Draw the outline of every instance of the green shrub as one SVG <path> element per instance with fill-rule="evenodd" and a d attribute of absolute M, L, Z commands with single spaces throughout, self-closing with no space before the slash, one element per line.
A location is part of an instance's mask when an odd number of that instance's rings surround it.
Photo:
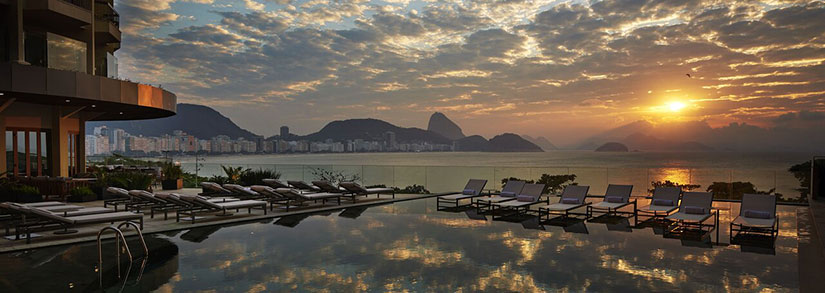
<path fill-rule="evenodd" d="M 254 170 L 249 169 L 242 171 L 239 177 L 239 184 L 246 186 L 257 185 L 265 185 L 262 179 L 279 179 L 281 175 L 280 173 L 273 170 L 260 168 L 262 169 Z"/>
<path fill-rule="evenodd" d="M 32 202 L 37 202 L 42 201 L 42 197 L 39 191 L 36 187 L 20 184 L 16 182 L 6 181 L 0 183 L 0 201 L 21 202 L 25 203 Z"/>
<path fill-rule="evenodd" d="M 214 175 L 216 176 L 209 177 L 206 181 L 212 182 L 215 183 L 222 185 L 229 183 L 231 183 L 228 177 L 219 175 Z"/>
<path fill-rule="evenodd" d="M 334 184 L 338 184 L 342 182 L 354 182 L 362 180 L 359 174 L 352 174 L 348 175 L 342 171 L 328 170 L 321 168 L 311 168 L 311 172 L 315 179 L 319 181 L 326 181 Z"/>
<path fill-rule="evenodd" d="M 700 186 L 702 185 L 694 184 L 682 184 L 677 182 L 669 181 L 671 180 L 667 180 L 663 181 L 653 181 L 651 182 L 652 188 L 647 191 L 652 194 L 655 190 L 655 188 L 660 187 L 677 187 L 681 188 L 682 191 L 688 191 L 702 187 Z"/>
<path fill-rule="evenodd" d="M 154 181 L 155 175 L 138 172 L 113 172 L 107 174 L 105 181 L 105 186 L 122 188 L 128 190 L 148 190 Z"/>
<path fill-rule="evenodd" d="M 199 184 L 200 182 L 209 181 L 209 178 L 201 176 L 196 176 L 192 173 L 184 172 L 182 175 L 184 188 L 200 188 Z"/>
<path fill-rule="evenodd" d="M 577 185 L 578 183 L 574 182 L 577 177 L 575 174 L 552 175 L 546 174 L 542 174 L 538 180 L 528 180 L 512 177 L 501 179 L 502 187 L 510 180 L 517 180 L 524 181 L 528 184 L 544 184 L 545 186 L 542 194 L 558 194 L 562 192 L 564 188 L 568 185 Z"/>
<path fill-rule="evenodd" d="M 221 165 L 221 166 L 223 170 L 226 175 L 226 183 L 237 184 L 239 184 L 241 179 L 241 175 L 247 170 L 243 169 L 243 167 L 239 167 L 225 166 Z M 225 183 L 220 183 L 223 184 Z"/>
<path fill-rule="evenodd" d="M 163 167 L 162 165 L 163 180 L 175 180 L 183 178 L 183 171 L 181 167 L 172 163 L 164 163 Z"/>
<path fill-rule="evenodd" d="M 753 183 L 749 182 L 713 182 L 707 189 L 708 192 L 712 192 L 715 199 L 741 199 L 744 193 L 755 194 L 773 194 L 776 189 L 771 189 L 767 191 L 759 191 Z M 778 198 L 782 196 L 777 193 Z"/>
<path fill-rule="evenodd" d="M 70 190 L 70 195 L 75 196 L 83 197 L 90 196 L 96 196 L 94 192 L 89 187 L 83 186 L 79 186 L 81 187 L 72 188 L 74 189 Z"/>

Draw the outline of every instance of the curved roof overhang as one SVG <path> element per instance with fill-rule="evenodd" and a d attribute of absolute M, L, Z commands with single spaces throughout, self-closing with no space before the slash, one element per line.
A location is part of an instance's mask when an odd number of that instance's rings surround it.
<path fill-rule="evenodd" d="M 134 120 L 160 118 L 175 115 L 176 111 L 176 95 L 158 87 L 82 73 L 14 63 L 0 63 L 0 92 L 4 99 L 13 98 L 18 102 L 78 107 L 84 112 L 93 113 L 91 120 Z"/>

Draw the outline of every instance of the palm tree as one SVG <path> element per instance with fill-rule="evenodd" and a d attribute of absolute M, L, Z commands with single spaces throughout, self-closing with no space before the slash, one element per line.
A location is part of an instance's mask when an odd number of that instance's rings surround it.
<path fill-rule="evenodd" d="M 231 183 L 236 184 L 240 181 L 242 174 L 246 172 L 247 171 L 242 168 L 244 167 L 237 167 L 227 166 L 221 165 L 222 168 L 227 177 L 228 181 Z"/>

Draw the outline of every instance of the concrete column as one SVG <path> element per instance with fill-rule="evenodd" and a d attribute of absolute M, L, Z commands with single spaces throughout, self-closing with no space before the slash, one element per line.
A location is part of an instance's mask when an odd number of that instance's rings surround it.
<path fill-rule="evenodd" d="M 50 169 L 52 170 L 52 176 L 63 176 L 68 177 L 68 130 L 62 118 L 61 106 L 52 106 L 52 131 L 50 145 L 49 156 L 51 159 Z"/>
<path fill-rule="evenodd" d="M 96 20 L 95 13 L 95 5 L 94 0 L 89 0 L 91 3 L 91 13 L 92 17 L 91 19 L 91 23 L 85 31 L 88 37 L 87 48 L 87 73 L 91 75 L 95 75 L 96 68 L 95 65 L 95 56 L 96 58 L 95 49 L 96 48 L 95 31 Z"/>
<path fill-rule="evenodd" d="M 85 152 L 86 154 L 85 145 L 85 125 L 86 121 L 82 119 L 79 120 L 79 125 L 77 141 L 77 155 L 76 153 L 77 159 L 78 173 L 85 173 L 86 169 L 86 164 L 85 166 L 86 161 Z"/>
<path fill-rule="evenodd" d="M 10 61 L 22 64 L 28 64 L 25 60 L 24 33 L 23 28 L 23 14 L 24 0 L 11 0 L 9 4 L 9 8 L 5 16 L 6 20 L 4 21 L 9 37 L 9 57 Z"/>
<path fill-rule="evenodd" d="M 7 168 L 6 156 L 5 151 L 6 153 L 6 143 L 10 143 L 12 142 L 7 142 L 5 141 L 6 137 L 5 132 L 5 115 L 0 114 L 0 133 L 0 147 L 2 147 L 3 154 L 0 158 L 0 173 L 5 172 L 6 172 Z"/>

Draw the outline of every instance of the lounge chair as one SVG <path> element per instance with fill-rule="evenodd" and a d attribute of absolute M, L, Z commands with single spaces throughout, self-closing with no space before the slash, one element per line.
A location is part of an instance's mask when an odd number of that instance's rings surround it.
<path fill-rule="evenodd" d="M 322 203 L 326 203 L 326 201 L 333 199 L 337 199 L 337 204 L 340 205 L 343 194 L 339 193 L 331 193 L 321 192 L 315 193 L 307 192 L 303 192 L 294 188 L 282 188 L 274 190 L 278 193 L 284 196 L 290 198 L 286 205 L 287 211 L 292 204 L 304 205 L 304 203 L 322 201 Z"/>
<path fill-rule="evenodd" d="M 105 192 L 115 197 L 114 198 L 105 200 L 104 201 L 103 207 L 114 206 L 116 212 L 118 210 L 120 205 L 126 206 L 133 201 L 133 197 L 129 195 L 128 191 L 124 189 L 116 187 L 108 187 Z"/>
<path fill-rule="evenodd" d="M 525 184 L 520 193 L 517 195 L 515 200 L 493 203 L 492 211 L 494 219 L 495 219 L 497 213 L 500 214 L 505 211 L 510 211 L 514 212 L 506 215 L 507 216 L 514 215 L 521 215 L 527 213 L 530 207 L 539 203 L 548 203 L 549 199 L 542 201 L 541 198 L 545 185 L 543 184 Z"/>
<path fill-rule="evenodd" d="M 85 207 L 73 205 L 36 206 L 33 207 L 28 204 L 5 202 L 0 204 L 0 208 L 8 218 L 3 219 L 6 223 L 5 228 L 5 233 L 8 237 L 10 233 L 10 228 L 22 224 L 32 224 L 26 216 L 30 214 L 29 209 L 35 208 L 44 210 L 60 216 L 67 217 L 81 216 L 115 212 L 112 209 L 99 207 Z M 19 239 L 19 233 L 17 233 L 15 238 Z"/>
<path fill-rule="evenodd" d="M 682 231 L 691 227 L 696 227 L 700 229 L 707 226 L 703 223 L 713 215 L 715 220 L 711 230 L 716 230 L 717 234 L 717 242 L 718 240 L 718 222 L 719 220 L 718 211 L 712 209 L 713 194 L 710 192 L 685 192 L 682 198 L 677 212 L 666 217 L 665 219 L 676 222 L 676 227 L 667 232 L 672 232 L 677 230 Z"/>
<path fill-rule="evenodd" d="M 278 179 L 263 179 L 262 182 L 268 186 L 269 186 L 276 189 L 279 188 L 292 188 L 288 184 Z"/>
<path fill-rule="evenodd" d="M 43 227 L 50 225 L 57 225 L 64 230 L 61 233 L 77 232 L 75 231 L 69 231 L 68 228 L 87 224 L 112 223 L 120 221 L 127 221 L 138 220 L 140 224 L 140 229 L 143 230 L 143 215 L 139 213 L 127 212 L 115 212 L 91 214 L 74 216 L 65 216 L 35 207 L 15 206 L 15 210 L 29 216 L 38 218 L 42 221 L 23 223 L 17 225 L 18 231 L 22 230 L 26 237 L 27 243 L 30 243 L 32 228 L 36 226 Z"/>
<path fill-rule="evenodd" d="M 580 214 L 570 213 L 574 210 L 591 204 L 590 202 L 586 202 L 586 198 L 589 190 L 589 186 L 575 185 L 567 185 L 564 189 L 561 195 L 559 202 L 537 207 L 539 218 L 544 217 L 544 220 L 549 221 L 551 215 L 561 216 L 563 218 L 567 218 L 571 215 L 582 215 Z"/>
<path fill-rule="evenodd" d="M 517 195 L 519 195 L 526 183 L 525 181 L 513 180 L 508 180 L 505 184 L 501 192 L 497 195 L 493 195 L 485 197 L 480 197 L 475 199 L 475 204 L 477 209 L 487 208 L 487 212 L 492 208 L 492 204 L 497 203 L 508 201 L 515 200 Z"/>
<path fill-rule="evenodd" d="M 235 184 L 224 184 L 223 187 L 231 192 L 238 197 L 242 199 L 260 199 L 265 197 L 250 188 Z"/>
<path fill-rule="evenodd" d="M 276 191 L 276 189 L 269 186 L 258 185 L 254 185 L 249 188 L 262 195 L 266 197 L 263 199 L 270 203 L 270 210 L 274 210 L 274 204 L 283 204 L 288 210 L 288 204 L 291 199 Z"/>
<path fill-rule="evenodd" d="M 267 213 L 267 202 L 256 200 L 246 200 L 223 202 L 212 202 L 206 197 L 198 195 L 177 195 L 182 200 L 187 202 L 192 205 L 176 211 L 176 221 L 180 221 L 180 215 L 187 215 L 191 217 L 190 220 L 194 223 L 197 218 L 196 214 L 202 213 L 221 212 L 219 215 L 224 216 L 231 215 L 226 211 L 233 210 L 248 209 L 248 213 L 251 213 L 252 208 L 261 207 L 264 211 L 265 216 Z"/>
<path fill-rule="evenodd" d="M 366 188 L 359 184 L 354 182 L 343 182 L 338 185 L 345 189 L 347 194 L 351 194 L 354 202 L 355 200 L 355 196 L 367 196 L 371 194 L 376 194 L 379 199 L 381 194 L 391 194 L 393 199 L 395 196 L 395 190 L 392 188 L 383 188 L 379 187 L 375 188 Z"/>
<path fill-rule="evenodd" d="M 758 234 L 763 235 L 767 234 L 774 238 L 778 236 L 779 220 L 776 214 L 776 196 L 768 194 L 744 194 L 742 198 L 739 215 L 730 223 L 729 235 L 731 240 L 740 234 Z"/>
<path fill-rule="evenodd" d="M 452 206 L 446 206 L 443 208 L 457 208 L 463 205 L 459 205 L 461 200 L 470 199 L 471 203 L 463 206 L 471 205 L 472 203 L 472 199 L 480 196 L 485 186 L 486 186 L 487 180 L 479 179 L 470 179 L 461 192 L 456 193 L 437 197 L 437 210 L 442 210 L 442 204 L 452 204 Z"/>
<path fill-rule="evenodd" d="M 649 205 L 636 210 L 637 215 L 644 215 L 649 216 L 654 220 L 661 217 L 665 217 L 669 215 L 674 211 L 678 209 L 681 190 L 679 187 L 655 187 L 652 198 Z M 638 226 L 638 217 L 634 223 Z"/>
<path fill-rule="evenodd" d="M 39 207 L 52 206 L 65 205 L 65 203 L 64 202 L 54 201 L 43 201 L 45 202 L 25 203 L 21 203 L 21 205 L 28 207 Z"/>
<path fill-rule="evenodd" d="M 604 196 L 603 201 L 587 206 L 586 213 L 588 219 L 592 217 L 594 210 L 604 212 L 604 215 L 628 214 L 635 215 L 636 207 L 636 200 L 631 200 L 630 197 L 633 189 L 633 185 L 621 185 L 609 184 Z M 632 204 L 633 206 L 633 212 L 620 212 L 617 210 Z"/>
<path fill-rule="evenodd" d="M 219 184 L 212 182 L 201 182 L 202 192 L 198 195 L 207 196 L 230 196 L 234 195 L 233 192 L 226 189 Z"/>
<path fill-rule="evenodd" d="M 328 181 L 324 181 L 318 180 L 316 181 L 311 181 L 312 185 L 318 187 L 322 192 L 337 193 L 342 193 L 346 191 L 346 190 Z"/>
<path fill-rule="evenodd" d="M 290 180 L 289 179 L 288 184 L 294 188 L 298 189 L 302 191 L 315 192 L 319 192 L 321 189 L 319 187 L 308 184 L 306 182 L 297 180 Z"/>

